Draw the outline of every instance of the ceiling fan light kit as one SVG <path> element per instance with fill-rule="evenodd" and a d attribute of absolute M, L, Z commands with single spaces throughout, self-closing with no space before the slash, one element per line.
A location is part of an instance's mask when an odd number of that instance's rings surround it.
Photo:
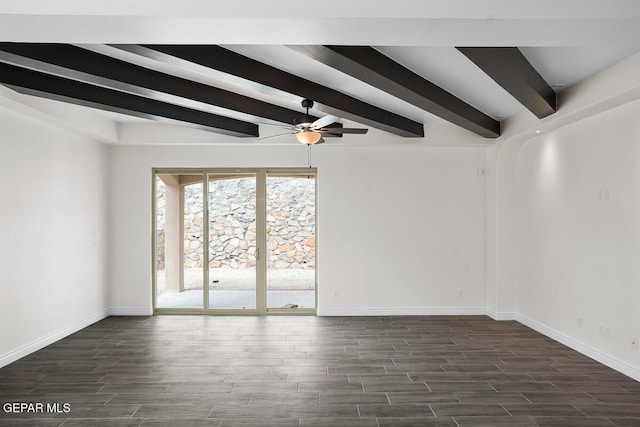
<path fill-rule="evenodd" d="M 309 130 L 303 130 L 296 133 L 295 136 L 298 141 L 303 144 L 310 145 L 315 144 L 320 140 L 322 135 L 318 132 L 316 132 Z"/>

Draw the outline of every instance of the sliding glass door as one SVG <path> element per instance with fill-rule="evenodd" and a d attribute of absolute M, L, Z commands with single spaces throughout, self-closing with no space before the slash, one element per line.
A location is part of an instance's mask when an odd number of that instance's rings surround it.
<path fill-rule="evenodd" d="M 156 308 L 171 309 L 202 309 L 204 299 L 203 288 L 203 279 L 201 264 L 203 257 L 203 222 L 202 193 L 203 189 L 202 174 L 176 173 L 160 173 L 155 176 L 156 193 L 155 198 L 155 282 Z"/>
<path fill-rule="evenodd" d="M 273 172 L 267 176 L 266 212 L 267 284 L 267 309 L 290 309 L 315 308 L 315 176 Z"/>
<path fill-rule="evenodd" d="M 314 313 L 316 305 L 316 281 L 315 277 L 316 235 L 315 170 L 278 169 L 274 170 L 257 169 L 211 170 L 179 170 L 159 169 L 154 171 L 154 307 L 157 312 L 191 313 L 195 312 L 239 314 L 290 313 Z"/>
<path fill-rule="evenodd" d="M 208 174 L 208 243 L 208 278 L 209 288 L 208 309 L 226 309 L 253 310 L 257 309 L 256 297 L 257 285 L 257 262 L 258 250 L 256 230 L 256 174 L 232 175 L 222 173 Z"/>

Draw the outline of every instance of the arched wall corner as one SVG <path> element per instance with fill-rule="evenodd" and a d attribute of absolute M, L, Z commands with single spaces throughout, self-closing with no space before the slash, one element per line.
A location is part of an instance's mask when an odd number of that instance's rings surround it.
<path fill-rule="evenodd" d="M 629 233 L 624 233 L 617 217 L 626 218 L 637 213 L 634 197 L 637 193 L 634 179 L 638 163 L 634 154 L 640 144 L 640 126 L 634 118 L 640 104 L 640 56 L 636 55 L 563 93 L 560 111 L 546 119 L 537 120 L 525 112 L 508 120 L 504 134 L 487 152 L 486 306 L 488 315 L 499 320 L 516 320 L 635 379 L 640 379 L 640 368 L 630 353 L 629 336 L 637 336 L 637 328 L 626 327 L 629 318 L 636 318 L 625 302 L 617 310 L 613 302 L 633 298 L 637 293 L 630 284 L 639 273 L 632 265 L 627 246 L 636 244 L 638 233 L 631 220 L 626 221 Z M 558 251 L 556 239 L 567 247 L 561 254 L 573 254 L 574 258 L 582 256 L 578 242 L 587 239 L 592 245 L 589 262 L 577 260 L 571 268 L 544 250 Z M 583 283 L 566 276 L 580 263 L 592 277 L 598 263 L 592 259 L 602 252 L 607 254 L 601 268 L 604 282 L 598 285 L 590 278 Z M 600 234 L 590 235 L 583 223 L 597 223 L 630 237 L 623 241 L 599 240 Z M 612 206 L 599 205 L 589 194 L 598 188 L 612 188 Z M 568 197 L 561 186 L 568 183 L 586 192 Z M 609 282 L 623 290 L 610 296 L 601 284 Z M 560 181 L 544 172 L 535 176 L 530 173 L 537 169 L 557 172 Z M 608 187 L 599 181 L 622 183 L 619 187 Z M 559 282 L 558 287 L 549 286 L 548 277 Z M 576 224 L 568 229 L 558 229 L 560 224 Z M 545 232 L 527 231 L 528 226 L 534 226 Z M 593 303 L 593 295 L 600 295 L 601 304 Z M 600 206 L 604 209 L 604 219 L 598 219 Z M 609 189 L 604 194 L 600 199 L 609 201 Z M 555 302 L 549 308 L 544 301 Z M 579 223 L 569 218 L 583 218 Z M 614 271 L 610 278 L 604 271 Z M 544 289 L 537 289 L 536 279 Z M 532 277 L 533 270 L 541 273 Z M 538 299 L 532 300 L 532 291 Z"/>
<path fill-rule="evenodd" d="M 560 93 L 558 97 L 559 111 L 539 121 L 525 110 L 507 120 L 503 126 L 503 135 L 497 139 L 495 145 L 487 149 L 486 267 L 486 313 L 494 319 L 503 320 L 517 319 L 518 315 L 518 280 L 515 268 L 517 262 L 518 250 L 516 239 L 516 171 L 518 158 L 523 147 L 531 140 L 541 133 L 548 133 L 589 118 L 640 99 L 640 52 L 592 76 Z"/>

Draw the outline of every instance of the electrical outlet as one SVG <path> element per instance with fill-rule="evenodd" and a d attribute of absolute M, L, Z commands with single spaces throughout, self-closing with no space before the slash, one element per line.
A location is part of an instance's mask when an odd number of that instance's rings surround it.
<path fill-rule="evenodd" d="M 458 296 L 459 298 L 463 298 L 463 290 L 458 290 Z"/>
<path fill-rule="evenodd" d="M 582 327 L 584 322 L 584 319 L 582 317 L 578 317 L 577 320 L 577 325 L 580 327 Z"/>
<path fill-rule="evenodd" d="M 631 340 L 631 345 L 632 349 L 637 350 L 639 349 L 638 342 L 638 338 L 636 337 L 632 337 Z"/>
<path fill-rule="evenodd" d="M 605 330 L 605 336 L 607 339 L 611 339 L 612 337 L 612 329 L 610 327 L 606 327 Z"/>
<path fill-rule="evenodd" d="M 334 291 L 333 296 L 334 299 L 338 299 L 339 297 L 339 293 L 338 291 Z"/>

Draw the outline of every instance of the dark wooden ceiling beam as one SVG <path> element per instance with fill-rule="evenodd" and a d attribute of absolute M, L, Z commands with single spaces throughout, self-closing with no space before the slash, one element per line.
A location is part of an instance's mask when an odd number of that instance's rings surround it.
<path fill-rule="evenodd" d="M 116 45 L 115 47 L 170 63 L 180 60 L 199 66 L 214 70 L 252 82 L 263 87 L 269 87 L 315 101 L 318 108 L 327 113 L 334 115 L 405 137 L 424 137 L 424 129 L 422 124 L 364 102 L 337 91 L 228 50 L 219 46 L 205 45 Z"/>
<path fill-rule="evenodd" d="M 557 112 L 556 93 L 547 83 L 524 56 L 517 47 L 458 47 L 457 49 L 474 63 L 523 105 L 540 119 Z"/>
<path fill-rule="evenodd" d="M 322 63 L 360 80 L 465 129 L 487 138 L 497 138 L 500 134 L 500 122 L 471 106 L 440 87 L 427 80 L 371 47 L 367 46 L 308 46 L 297 45 L 290 48 Z"/>
<path fill-rule="evenodd" d="M 301 112 L 282 107 L 198 82 L 156 71 L 71 45 L 63 44 L 17 43 L 0 43 L 0 51 L 14 55 L 8 61 L 16 65 L 24 66 L 44 72 L 87 83 L 96 84 L 113 89 L 123 91 L 142 96 L 222 115 L 231 115 L 235 112 L 242 113 L 241 119 L 260 123 L 261 118 L 292 125 L 296 119 L 301 116 Z M 28 62 L 24 57 L 38 62 Z"/>
<path fill-rule="evenodd" d="M 19 92 L 101 109 L 149 119 L 175 122 L 215 132 L 233 136 L 258 137 L 258 126 L 247 122 L 217 115 L 135 95 L 68 79 L 0 62 L 0 82 L 13 88 Z"/>

